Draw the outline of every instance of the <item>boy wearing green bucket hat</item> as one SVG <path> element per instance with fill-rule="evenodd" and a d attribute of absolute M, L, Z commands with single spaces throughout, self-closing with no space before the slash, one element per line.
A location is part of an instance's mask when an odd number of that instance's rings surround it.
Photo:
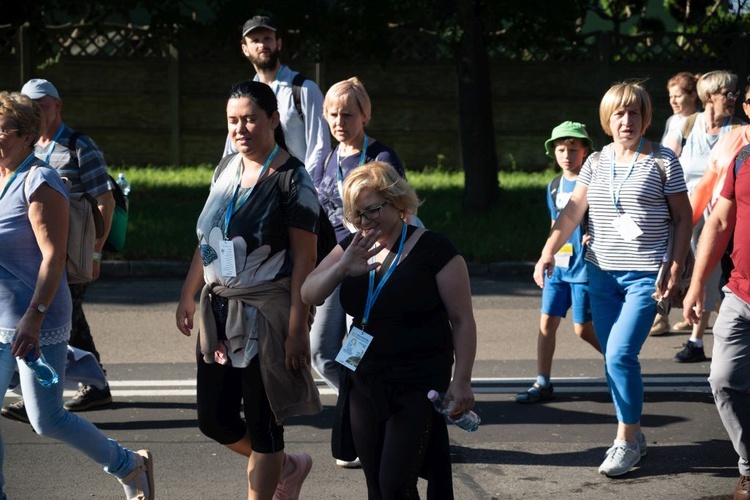
<path fill-rule="evenodd" d="M 532 387 L 516 395 L 516 401 L 523 404 L 539 402 L 554 399 L 554 389 L 550 380 L 552 363 L 556 342 L 556 332 L 562 319 L 571 307 L 575 334 L 601 352 L 592 324 L 588 291 L 588 279 L 584 262 L 586 231 L 584 227 L 578 227 L 555 257 L 556 265 L 551 278 L 546 278 L 543 289 L 540 325 L 537 342 L 537 378 Z M 575 187 L 579 172 L 586 158 L 593 148 L 593 143 L 588 135 L 584 124 L 571 121 L 565 121 L 553 129 L 550 137 L 545 143 L 546 155 L 554 159 L 563 172 L 547 185 L 547 202 L 553 224 L 569 200 Z"/>

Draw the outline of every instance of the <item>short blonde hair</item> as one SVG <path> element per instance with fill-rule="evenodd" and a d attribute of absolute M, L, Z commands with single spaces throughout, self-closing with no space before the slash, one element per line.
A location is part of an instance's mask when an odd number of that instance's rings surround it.
<path fill-rule="evenodd" d="M 599 110 L 600 120 L 603 130 L 608 136 L 612 136 L 612 131 L 609 124 L 609 121 L 613 113 L 618 109 L 628 106 L 635 105 L 639 108 L 642 118 L 642 129 L 639 134 L 643 135 L 651 123 L 652 117 L 652 106 L 650 96 L 640 82 L 633 82 L 629 81 L 620 83 L 614 85 L 606 92 L 601 101 Z"/>
<path fill-rule="evenodd" d="M 343 190 L 344 214 L 353 214 L 356 200 L 363 190 L 370 189 L 380 194 L 399 211 L 416 215 L 420 202 L 414 189 L 401 177 L 393 166 L 386 162 L 380 161 L 374 161 L 363 165 L 352 170 L 343 182 Z"/>
<path fill-rule="evenodd" d="M 738 79 L 737 75 L 723 70 L 721 71 L 713 71 L 703 74 L 697 81 L 697 87 L 698 95 L 702 103 L 705 105 L 709 95 L 717 93 L 723 88 L 726 88 L 730 90 L 737 90 Z"/>
<path fill-rule="evenodd" d="M 324 115 L 327 116 L 329 107 L 334 104 L 354 102 L 357 106 L 364 117 L 364 125 L 368 124 L 371 118 L 371 101 L 367 92 L 361 81 L 356 76 L 337 83 L 330 87 L 326 94 L 323 106 Z"/>
<path fill-rule="evenodd" d="M 7 117 L 18 130 L 19 135 L 32 135 L 32 140 L 31 145 L 35 144 L 45 129 L 45 119 L 39 104 L 20 92 L 12 92 L 2 91 L 0 94 L 0 115 Z"/>

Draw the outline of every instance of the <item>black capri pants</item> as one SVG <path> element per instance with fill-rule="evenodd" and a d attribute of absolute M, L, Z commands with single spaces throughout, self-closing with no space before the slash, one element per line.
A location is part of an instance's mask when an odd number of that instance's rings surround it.
<path fill-rule="evenodd" d="M 257 355 L 246 368 L 235 368 L 229 364 L 223 365 L 216 363 L 207 364 L 199 352 L 197 358 L 197 408 L 199 427 L 203 434 L 221 444 L 227 445 L 238 442 L 248 433 L 253 451 L 266 454 L 278 452 L 284 449 L 283 426 L 278 424 L 270 407 L 260 371 L 260 363 Z M 244 409 L 244 421 L 239 415 Z"/>

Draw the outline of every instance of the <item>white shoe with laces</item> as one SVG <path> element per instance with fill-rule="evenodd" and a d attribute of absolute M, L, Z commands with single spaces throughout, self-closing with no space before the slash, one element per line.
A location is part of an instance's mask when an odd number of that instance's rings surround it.
<path fill-rule="evenodd" d="M 599 468 L 599 473 L 610 477 L 623 475 L 632 469 L 640 460 L 643 452 L 638 443 L 634 443 L 616 439 L 612 447 L 607 450 L 605 459 Z"/>

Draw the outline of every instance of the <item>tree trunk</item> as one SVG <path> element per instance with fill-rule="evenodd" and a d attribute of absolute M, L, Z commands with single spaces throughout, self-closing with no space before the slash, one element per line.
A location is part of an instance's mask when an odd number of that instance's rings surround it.
<path fill-rule="evenodd" d="M 479 12 L 481 0 L 456 0 L 458 24 L 465 30 L 455 46 L 455 55 L 458 86 L 458 91 L 461 149 L 465 179 L 463 206 L 466 211 L 481 212 L 488 212 L 498 196 L 498 171 L 497 154 L 495 144 L 489 64 Z"/>

